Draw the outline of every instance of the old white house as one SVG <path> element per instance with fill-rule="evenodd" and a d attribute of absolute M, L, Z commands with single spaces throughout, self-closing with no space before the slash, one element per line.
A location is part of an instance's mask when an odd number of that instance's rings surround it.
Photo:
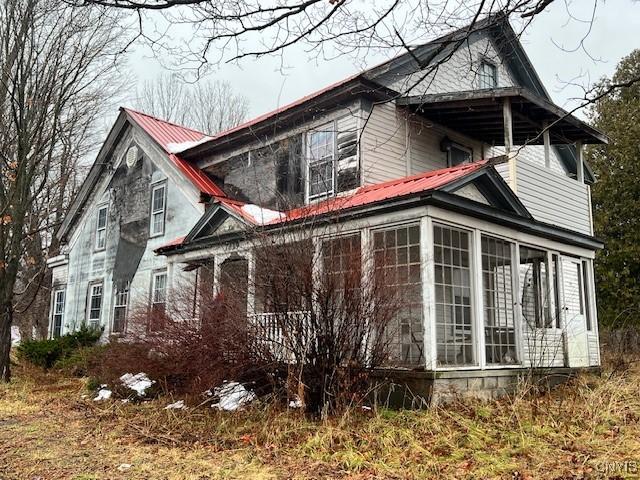
<path fill-rule="evenodd" d="M 216 282 L 227 267 L 243 272 L 249 285 L 254 271 L 246 229 L 280 230 L 332 218 L 312 243 L 317 253 L 333 240 L 327 232 L 347 238 L 364 254 L 379 249 L 393 251 L 400 284 L 415 294 L 411 304 L 397 320 L 397 359 L 422 379 L 488 390 L 527 367 L 548 367 L 563 371 L 600 365 L 593 273 L 594 254 L 603 245 L 594 237 L 589 186 L 595 179 L 582 157 L 583 145 L 606 142 L 606 136 L 554 105 L 509 24 L 480 24 L 461 49 L 450 55 L 447 47 L 434 59 L 448 58 L 436 71 L 426 75 L 418 63 L 462 33 L 458 31 L 228 131 L 210 136 L 129 109 L 122 109 L 60 231 L 62 254 L 49 260 L 54 280 L 49 333 L 56 337 L 86 324 L 103 327 L 105 336 L 126 334 L 128 309 L 135 301 L 162 305 L 177 279 L 211 266 Z M 269 313 L 246 288 L 247 311 L 258 318 Z"/>

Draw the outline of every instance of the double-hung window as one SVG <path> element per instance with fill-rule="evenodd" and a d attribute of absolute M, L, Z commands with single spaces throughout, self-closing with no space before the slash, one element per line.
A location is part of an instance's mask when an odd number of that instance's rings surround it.
<path fill-rule="evenodd" d="M 105 205 L 98 208 L 97 222 L 96 229 L 96 241 L 95 246 L 96 250 L 101 250 L 105 249 L 106 245 L 107 217 L 108 219 L 108 206 Z"/>
<path fill-rule="evenodd" d="M 54 291 L 53 302 L 53 314 L 52 337 L 57 338 L 61 336 L 64 316 L 65 302 L 65 289 L 58 289 Z"/>
<path fill-rule="evenodd" d="M 487 61 L 482 61 L 479 68 L 478 77 L 478 84 L 480 89 L 494 88 L 497 87 L 497 69 L 496 65 Z"/>
<path fill-rule="evenodd" d="M 164 234 L 165 222 L 166 192 L 166 184 L 155 185 L 152 189 L 151 196 L 151 208 L 150 231 L 150 236 L 158 236 Z"/>
<path fill-rule="evenodd" d="M 113 333 L 122 333 L 125 331 L 129 291 L 129 282 L 124 282 L 126 283 L 117 285 L 114 294 L 115 299 L 114 304 L 114 310 L 112 330 Z"/>
<path fill-rule="evenodd" d="M 335 193 L 336 140 L 335 127 L 335 123 L 331 122 L 307 133 L 307 178 L 308 200 L 313 200 L 328 197 Z"/>
<path fill-rule="evenodd" d="M 91 284 L 89 288 L 88 309 L 88 324 L 90 328 L 97 329 L 100 327 L 101 313 L 102 308 L 103 286 L 102 282 L 99 283 Z"/>
<path fill-rule="evenodd" d="M 151 308 L 150 315 L 149 330 L 155 332 L 163 330 L 166 323 L 166 310 L 167 288 L 167 274 L 165 270 L 160 272 L 155 272 L 152 277 L 151 292 Z"/>

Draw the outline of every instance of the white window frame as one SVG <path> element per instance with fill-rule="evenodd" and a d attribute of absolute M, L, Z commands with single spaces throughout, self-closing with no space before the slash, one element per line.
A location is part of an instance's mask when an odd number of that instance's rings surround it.
<path fill-rule="evenodd" d="M 64 319 L 66 303 L 66 285 L 65 287 L 55 288 L 53 291 L 51 313 L 51 338 L 56 338 L 62 335 L 64 327 Z M 59 335 L 55 335 L 56 321 L 56 316 L 60 316 L 60 330 L 58 334 Z M 61 296 L 62 298 L 61 302 L 58 302 L 58 297 Z M 58 312 L 58 307 L 61 303 L 61 308 Z"/>
<path fill-rule="evenodd" d="M 311 202 L 324 199 L 333 196 L 336 192 L 337 138 L 337 123 L 335 119 L 309 130 L 304 134 L 305 144 L 304 149 L 306 153 L 305 171 L 305 203 Z M 311 170 L 313 167 L 324 166 L 331 163 L 331 187 L 326 189 L 324 192 L 311 194 Z M 310 137 L 315 133 L 331 131 L 331 137 L 332 151 L 330 155 L 317 159 L 312 157 Z"/>
<path fill-rule="evenodd" d="M 161 304 L 166 305 L 167 298 L 168 282 L 168 275 L 167 270 L 160 270 L 153 273 L 152 277 L 151 288 L 151 294 L 150 299 L 152 307 Z M 156 299 L 157 281 L 159 277 L 164 277 L 163 298 L 161 302 Z"/>
<path fill-rule="evenodd" d="M 167 190 L 167 181 L 162 181 L 151 186 L 150 217 L 150 225 L 149 227 L 150 237 L 156 237 L 164 235 L 165 231 L 166 212 Z M 156 192 L 162 190 L 162 208 L 155 208 L 154 201 L 156 194 Z M 160 230 L 156 230 L 156 224 L 155 219 L 157 215 L 161 215 L 162 221 Z"/>
<path fill-rule="evenodd" d="M 111 333 L 121 334 L 126 332 L 127 319 L 129 308 L 130 285 L 131 284 L 127 283 L 126 287 L 120 290 L 116 287 L 114 289 L 114 298 L 113 300 L 114 304 L 113 311 L 112 326 Z M 117 308 L 124 308 L 124 313 L 123 326 L 121 331 L 115 331 L 114 329 Z M 122 302 L 122 298 L 124 298 L 124 303 Z"/>
<path fill-rule="evenodd" d="M 498 70 L 497 66 L 494 62 L 490 61 L 485 58 L 481 58 L 478 70 L 478 89 L 488 89 L 497 88 L 498 84 Z M 491 84 L 485 82 L 490 76 L 484 71 L 484 67 L 489 67 L 492 71 L 493 75 Z"/>
<path fill-rule="evenodd" d="M 98 251 L 102 251 L 106 249 L 106 243 L 108 220 L 108 205 L 100 205 L 97 210 L 96 227 L 95 250 Z M 104 217 L 104 225 L 100 226 L 100 217 L 103 210 L 105 212 Z"/>
<path fill-rule="evenodd" d="M 89 284 L 88 290 L 86 315 L 87 323 L 88 327 L 93 327 L 100 328 L 101 324 L 102 316 L 102 312 L 104 305 L 104 282 L 101 280 Z M 98 315 L 97 319 L 91 319 L 92 306 L 91 304 L 94 297 L 94 291 L 98 286 L 100 289 L 100 306 L 98 311 Z"/>

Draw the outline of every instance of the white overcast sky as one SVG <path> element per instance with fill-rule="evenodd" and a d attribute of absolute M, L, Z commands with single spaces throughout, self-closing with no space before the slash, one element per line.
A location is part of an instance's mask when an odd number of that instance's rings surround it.
<path fill-rule="evenodd" d="M 640 2 L 631 0 L 611 0 L 598 2 L 593 23 L 588 22 L 593 12 L 593 0 L 559 0 L 537 17 L 534 23 L 525 32 L 522 43 L 554 101 L 567 109 L 575 105 L 575 98 L 584 96 L 581 88 L 568 85 L 568 82 L 589 85 L 603 76 L 612 74 L 618 62 L 636 48 L 640 48 Z M 238 65 L 225 65 L 212 71 L 208 76 L 229 81 L 237 92 L 248 98 L 250 103 L 250 117 L 269 111 L 362 70 L 364 60 L 344 55 L 332 60 L 310 58 L 301 46 L 285 52 L 282 58 L 245 59 Z M 124 105 L 135 105 L 135 86 L 162 73 L 163 69 L 158 61 L 141 46 L 133 54 L 127 68 L 136 76 Z M 379 54 L 365 59 L 369 67 L 387 59 Z M 586 21 L 569 20 L 567 7 L 573 16 Z M 584 49 L 578 47 L 584 37 Z"/>

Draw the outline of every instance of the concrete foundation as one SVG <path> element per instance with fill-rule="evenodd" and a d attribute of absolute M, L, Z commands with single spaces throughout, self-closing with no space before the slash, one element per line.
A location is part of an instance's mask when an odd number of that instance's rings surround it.
<path fill-rule="evenodd" d="M 478 398 L 484 400 L 492 400 L 513 392 L 525 384 L 534 384 L 542 388 L 552 388 L 567 381 L 581 372 L 600 374 L 599 367 L 588 368 L 516 369 L 465 370 L 449 371 L 420 371 L 393 369 L 378 369 L 372 375 L 373 390 L 372 401 L 380 405 L 396 408 L 423 408 L 466 398 Z"/>

